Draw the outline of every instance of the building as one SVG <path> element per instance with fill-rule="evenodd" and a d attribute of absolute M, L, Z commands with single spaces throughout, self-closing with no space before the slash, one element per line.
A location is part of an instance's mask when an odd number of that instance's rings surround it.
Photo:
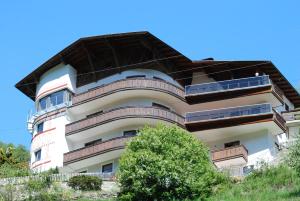
<path fill-rule="evenodd" d="M 273 161 L 284 143 L 288 140 L 290 135 L 297 132 L 297 125 L 289 129 L 282 115 L 300 106 L 300 96 L 288 81 L 270 61 L 216 61 L 210 58 L 198 61 L 192 61 L 148 32 L 135 32 L 82 38 L 62 50 L 16 84 L 16 87 L 35 102 L 35 111 L 30 114 L 28 120 L 28 129 L 32 133 L 31 154 L 31 170 L 42 171 L 59 166 L 62 172 L 94 172 L 113 173 L 118 167 L 118 160 L 124 149 L 125 143 L 136 134 L 138 129 L 146 125 L 154 125 L 160 122 L 167 124 L 175 124 L 189 131 L 209 146 L 213 163 L 219 168 L 229 168 L 236 167 L 238 171 L 246 173 L 261 161 Z"/>

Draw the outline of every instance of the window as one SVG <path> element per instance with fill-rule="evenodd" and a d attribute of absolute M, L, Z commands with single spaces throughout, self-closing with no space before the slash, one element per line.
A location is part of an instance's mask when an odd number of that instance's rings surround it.
<path fill-rule="evenodd" d="M 240 145 L 240 141 L 232 141 L 234 142 L 229 142 L 224 144 L 224 146 L 225 148 L 232 147 Z"/>
<path fill-rule="evenodd" d="M 38 103 L 38 108 L 37 106 L 38 111 L 46 110 L 47 109 L 53 106 L 55 106 L 63 104 L 64 102 L 71 101 L 71 93 L 70 93 L 66 90 L 62 90 L 53 93 L 47 96 L 40 99 Z"/>
<path fill-rule="evenodd" d="M 160 104 L 156 103 L 152 103 L 152 106 L 155 107 L 162 108 L 163 109 L 170 110 L 170 108 Z"/>
<path fill-rule="evenodd" d="M 124 137 L 134 136 L 138 133 L 137 132 L 136 130 L 131 130 L 127 131 L 124 131 L 123 134 Z"/>
<path fill-rule="evenodd" d="M 41 149 L 37 150 L 39 151 L 34 152 L 35 160 L 35 162 L 38 161 L 42 160 L 41 159 Z"/>
<path fill-rule="evenodd" d="M 113 170 L 113 164 L 111 163 L 107 164 L 102 166 L 102 173 L 111 173 Z"/>
<path fill-rule="evenodd" d="M 47 107 L 47 97 L 45 97 L 39 100 L 39 107 L 38 105 L 39 110 L 45 110 Z"/>
<path fill-rule="evenodd" d="M 37 126 L 37 133 L 40 133 L 44 131 L 44 123 L 42 122 L 41 124 L 40 122 Z"/>
<path fill-rule="evenodd" d="M 101 138 L 90 142 L 85 143 L 85 146 L 89 146 L 94 145 L 103 141 L 102 140 Z"/>
<path fill-rule="evenodd" d="M 125 77 L 128 79 L 133 78 L 145 78 L 147 76 L 143 75 L 133 75 Z"/>
<path fill-rule="evenodd" d="M 64 91 L 59 91 L 57 92 L 56 92 L 50 95 L 50 100 L 51 106 L 55 106 L 63 103 L 64 101 Z"/>

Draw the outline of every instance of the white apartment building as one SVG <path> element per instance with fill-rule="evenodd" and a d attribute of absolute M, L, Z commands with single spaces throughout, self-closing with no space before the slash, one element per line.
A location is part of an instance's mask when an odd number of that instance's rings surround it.
<path fill-rule="evenodd" d="M 275 159 L 283 144 L 292 136 L 299 132 L 299 125 L 295 124 L 294 109 L 300 106 L 300 95 L 270 61 L 216 61 L 212 59 L 192 61 L 148 32 L 127 33 L 81 38 L 55 55 L 19 82 L 16 87 L 35 102 L 35 109 L 28 117 L 28 128 L 32 135 L 31 150 L 31 170 L 42 171 L 57 167 L 63 172 L 91 172 L 114 173 L 118 167 L 118 161 L 128 140 L 135 136 L 141 127 L 161 123 L 170 125 L 175 124 L 189 131 L 210 148 L 212 162 L 218 168 L 238 167 L 241 172 L 246 173 L 261 161 L 271 162 Z"/>

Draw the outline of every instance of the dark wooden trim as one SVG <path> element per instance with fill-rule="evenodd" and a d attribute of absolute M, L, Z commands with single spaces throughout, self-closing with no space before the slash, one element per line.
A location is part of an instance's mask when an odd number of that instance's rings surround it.
<path fill-rule="evenodd" d="M 117 120 L 123 119 L 138 118 L 142 118 L 157 119 L 176 124 L 179 126 L 184 128 L 184 117 L 183 117 L 172 111 L 166 110 L 161 108 L 151 107 L 132 107 L 128 106 L 126 107 L 116 108 L 99 114 L 95 116 L 88 118 L 83 119 L 66 125 L 66 136 L 68 136 L 92 128 Z"/>
<path fill-rule="evenodd" d="M 71 151 L 64 154 L 64 165 L 66 165 L 83 160 L 89 158 L 99 155 L 107 153 L 113 151 L 124 149 L 126 144 L 132 137 L 128 137 L 120 136 L 122 137 L 118 137 L 110 139 L 106 141 L 103 141 L 94 145 L 93 145 L 86 147 L 82 147 L 82 148 Z"/>
<path fill-rule="evenodd" d="M 214 163 L 224 161 L 233 159 L 243 157 L 246 163 L 248 160 L 248 151 L 244 145 L 237 145 L 239 146 L 230 147 L 213 151 L 211 152 L 212 156 L 212 160 Z M 217 158 L 216 154 L 220 155 Z"/>
<path fill-rule="evenodd" d="M 72 99 L 72 105 L 69 107 L 71 108 L 85 103 L 91 101 L 119 92 L 123 91 L 136 90 L 146 90 L 159 91 L 164 93 L 169 94 L 179 99 L 185 103 L 184 93 L 183 89 L 171 83 L 162 80 L 143 78 L 135 78 L 133 79 L 126 79 L 118 80 L 102 86 L 96 87 L 86 92 L 74 95 Z M 153 86 L 153 82 L 157 84 L 157 86 Z"/>

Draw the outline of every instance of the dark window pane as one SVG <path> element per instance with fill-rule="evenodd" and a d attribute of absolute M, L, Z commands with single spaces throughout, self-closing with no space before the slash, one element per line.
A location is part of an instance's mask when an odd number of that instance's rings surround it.
<path fill-rule="evenodd" d="M 133 78 L 145 78 L 147 76 L 143 75 L 133 75 L 125 77 L 128 79 Z"/>
<path fill-rule="evenodd" d="M 102 173 L 111 173 L 113 170 L 113 164 L 111 163 L 109 164 L 103 165 L 102 168 Z"/>
<path fill-rule="evenodd" d="M 128 136 L 134 136 L 138 133 L 137 132 L 136 130 L 128 130 L 130 131 L 125 131 L 123 132 L 123 136 L 127 137 Z"/>
<path fill-rule="evenodd" d="M 39 112 L 41 110 L 45 110 L 47 105 L 47 98 L 49 97 L 45 97 L 39 100 Z"/>
<path fill-rule="evenodd" d="M 232 141 L 234 142 L 229 142 L 224 144 L 224 146 L 225 148 L 232 147 L 240 145 L 240 141 Z"/>
<path fill-rule="evenodd" d="M 41 159 L 41 150 L 39 150 L 34 153 L 35 157 L 35 161 L 40 161 Z"/>
<path fill-rule="evenodd" d="M 39 133 L 43 132 L 44 129 L 43 128 L 44 123 L 42 122 L 43 123 L 39 123 L 37 126 L 37 133 Z"/>

